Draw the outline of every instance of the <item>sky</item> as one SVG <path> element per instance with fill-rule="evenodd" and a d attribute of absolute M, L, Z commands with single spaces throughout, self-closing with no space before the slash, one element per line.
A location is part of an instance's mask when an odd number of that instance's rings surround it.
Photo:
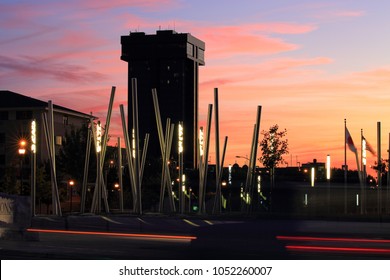
<path fill-rule="evenodd" d="M 390 127 L 389 113 L 390 105 L 390 22 L 388 15 L 390 2 L 385 0 L 302 1 L 292 0 L 267 1 L 263 0 L 196 0 L 117 0 L 103 1 L 91 0 L 47 1 L 31 0 L 1 0 L 0 5 L 0 89 L 13 91 L 42 100 L 51 100 L 56 104 L 99 116 L 104 123 L 112 85 L 116 87 L 115 106 L 109 134 L 114 138 L 121 135 L 119 104 L 127 105 L 127 63 L 120 60 L 120 37 L 135 31 L 153 34 L 160 29 L 173 29 L 180 33 L 190 33 L 206 43 L 206 65 L 200 68 L 199 124 L 205 126 L 208 104 L 213 103 L 214 87 L 219 89 L 220 130 L 221 148 L 224 137 L 229 136 L 225 164 L 244 164 L 247 160 L 235 156 L 249 157 L 257 106 L 262 106 L 260 130 L 268 130 L 274 123 L 287 130 L 290 154 L 285 157 L 289 167 L 315 160 L 324 162 L 330 153 L 332 167 L 340 168 L 344 161 L 344 118 L 356 146 L 360 149 L 361 128 L 369 143 L 377 150 L 377 123 L 381 122 L 382 157 L 387 158 Z M 348 150 L 347 158 L 350 169 L 356 169 L 355 155 Z M 214 141 L 210 149 L 210 161 L 215 162 Z M 374 164 L 376 158 L 368 153 L 368 165 Z"/>

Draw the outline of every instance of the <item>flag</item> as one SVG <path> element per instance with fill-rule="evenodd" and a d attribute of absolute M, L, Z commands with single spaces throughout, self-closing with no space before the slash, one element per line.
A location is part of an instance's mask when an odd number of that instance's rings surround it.
<path fill-rule="evenodd" d="M 357 150 L 355 146 L 352 138 L 347 128 L 345 128 L 345 133 L 346 133 L 345 137 L 346 139 L 346 143 L 351 151 L 355 153 L 357 153 Z"/>
<path fill-rule="evenodd" d="M 373 156 L 376 156 L 376 153 L 374 149 L 369 143 L 364 136 L 362 136 L 365 142 L 366 146 L 366 150 L 370 152 Z"/>

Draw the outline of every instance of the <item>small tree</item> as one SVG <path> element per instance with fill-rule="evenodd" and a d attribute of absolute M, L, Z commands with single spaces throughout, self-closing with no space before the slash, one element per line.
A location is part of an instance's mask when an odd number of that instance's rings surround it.
<path fill-rule="evenodd" d="M 276 123 L 275 125 L 271 126 L 268 131 L 262 131 L 263 139 L 260 143 L 260 147 L 262 152 L 262 155 L 259 160 L 263 163 L 264 166 L 270 170 L 270 180 L 271 185 L 269 197 L 270 205 L 270 209 L 272 209 L 272 190 L 275 185 L 275 169 L 280 163 L 284 163 L 283 155 L 288 154 L 288 139 L 282 140 L 287 134 L 287 130 L 285 129 L 282 131 L 278 131 L 279 127 Z"/>
<path fill-rule="evenodd" d="M 260 147 L 263 155 L 259 159 L 266 168 L 272 169 L 276 167 L 281 163 L 285 163 L 285 160 L 283 159 L 283 155 L 288 154 L 288 139 L 282 140 L 287 134 L 287 130 L 279 131 L 279 127 L 276 123 L 275 125 L 271 126 L 267 132 L 263 130 L 261 134 L 265 137 L 263 139 L 260 143 Z"/>

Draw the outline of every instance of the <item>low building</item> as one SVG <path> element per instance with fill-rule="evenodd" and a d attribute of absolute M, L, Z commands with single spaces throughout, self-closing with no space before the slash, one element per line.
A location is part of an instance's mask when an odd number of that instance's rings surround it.
<path fill-rule="evenodd" d="M 6 90 L 1 90 L 0 95 L 0 185 L 4 179 L 7 167 L 17 169 L 20 178 L 25 174 L 23 179 L 24 183 L 29 177 L 31 145 L 31 124 L 32 120 L 36 120 L 37 147 L 37 160 L 38 164 L 48 160 L 48 155 L 42 122 L 42 117 L 43 113 L 48 112 L 48 104 L 47 102 L 32 98 L 21 94 Z M 66 132 L 72 127 L 77 129 L 88 123 L 92 115 L 90 115 L 57 105 L 53 105 L 54 125 L 54 134 L 57 153 L 61 146 Z"/>

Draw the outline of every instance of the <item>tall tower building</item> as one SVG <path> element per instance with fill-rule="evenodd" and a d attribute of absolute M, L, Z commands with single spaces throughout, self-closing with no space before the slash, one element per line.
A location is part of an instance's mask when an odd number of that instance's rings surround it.
<path fill-rule="evenodd" d="M 186 167 L 195 167 L 197 159 L 196 147 L 198 132 L 198 81 L 199 65 L 205 65 L 204 57 L 205 43 L 187 33 L 177 33 L 171 30 L 164 30 L 152 35 L 147 35 L 142 32 L 132 32 L 127 36 L 121 36 L 122 53 L 120 58 L 128 63 L 128 73 L 129 85 L 128 90 L 129 130 L 132 123 L 132 117 L 131 78 L 137 78 L 139 115 L 139 134 L 141 140 L 146 133 L 150 133 L 148 152 L 148 158 L 160 158 L 161 155 L 151 89 L 156 87 L 158 96 L 162 121 L 165 129 L 167 117 L 175 124 L 175 135 L 172 148 L 172 155 L 177 154 L 177 148 L 178 122 L 183 121 L 184 137 L 184 161 Z"/>

